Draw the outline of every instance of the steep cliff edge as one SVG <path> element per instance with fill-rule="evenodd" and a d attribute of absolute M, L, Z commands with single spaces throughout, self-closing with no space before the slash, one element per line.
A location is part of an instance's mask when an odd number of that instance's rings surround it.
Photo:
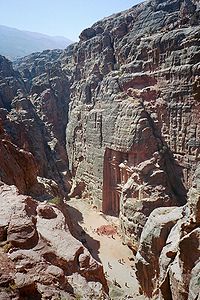
<path fill-rule="evenodd" d="M 193 1 L 150 1 L 101 21 L 81 33 L 79 43 L 66 50 L 61 57 L 63 67 L 72 70 L 71 100 L 69 111 L 69 122 L 67 126 L 67 149 L 70 169 L 74 177 L 74 184 L 70 194 L 92 198 L 93 204 L 108 214 L 119 215 L 125 239 L 139 257 L 144 225 L 149 226 L 151 219 L 147 221 L 151 212 L 158 220 L 164 218 L 163 236 L 158 231 L 158 242 L 152 250 L 152 256 L 148 254 L 148 245 L 153 246 L 153 239 L 143 245 L 144 257 L 148 257 L 147 261 L 141 258 L 138 262 L 138 278 L 141 284 L 141 291 L 148 297 L 164 299 L 195 299 L 199 294 L 198 283 L 194 294 L 195 285 L 194 278 L 199 268 L 192 270 L 199 260 L 199 237 L 197 232 L 199 224 L 195 222 L 196 231 L 192 233 L 184 250 L 182 240 L 178 246 L 183 256 L 174 267 L 181 266 L 176 277 L 172 271 L 167 271 L 169 266 L 158 258 L 173 225 L 181 218 L 180 209 L 171 207 L 184 205 L 187 201 L 187 191 L 192 185 L 192 179 L 199 161 L 199 143 L 200 139 L 199 122 L 200 115 L 199 98 L 200 93 L 199 68 L 200 49 L 199 40 L 200 26 L 199 9 Z M 190 242 L 194 243 L 194 261 L 187 264 L 187 250 Z M 172 211 L 171 219 L 164 216 Z M 187 237 L 179 231 L 185 242 Z M 175 252 L 171 256 L 178 257 Z M 163 267 L 163 271 L 158 271 Z"/>
<path fill-rule="evenodd" d="M 68 80 L 57 64 L 49 70 L 51 64 L 61 52 L 56 51 L 45 51 L 42 55 L 42 61 L 40 65 L 34 69 L 34 75 L 28 72 L 28 61 L 26 64 L 26 74 L 28 78 L 23 78 L 23 74 L 13 70 L 11 63 L 3 57 L 0 57 L 0 113 L 1 123 L 4 128 L 6 134 L 14 145 L 25 152 L 30 153 L 34 156 L 37 167 L 37 171 L 34 176 L 38 176 L 38 181 L 49 189 L 52 195 L 66 196 L 69 190 L 68 162 L 65 147 L 65 129 L 67 121 L 68 103 L 69 99 L 68 94 Z M 0 176 L 3 181 L 10 184 L 15 184 L 20 188 L 13 177 L 5 178 L 5 170 L 1 168 Z M 42 192 L 35 190 L 34 196 L 42 198 Z M 37 66 L 37 54 L 31 56 L 35 61 Z M 29 189 L 24 189 L 23 193 L 31 194 Z M 9 166 L 15 170 L 15 166 L 11 164 Z"/>
<path fill-rule="evenodd" d="M 82 32 L 80 36 L 80 42 L 67 49 L 60 57 L 63 68 L 71 70 L 72 74 L 70 93 L 71 100 L 69 110 L 69 120 L 66 131 L 67 139 L 66 143 L 70 169 L 74 178 L 74 182 L 71 194 L 91 198 L 97 207 L 102 208 L 103 212 L 120 216 L 126 238 L 134 241 L 133 245 L 136 249 L 142 229 L 149 215 L 154 208 L 161 206 L 185 205 L 187 191 L 191 184 L 193 174 L 199 159 L 199 34 L 199 9 L 192 1 L 151 1 L 136 6 L 131 9 L 100 21 Z"/>
<path fill-rule="evenodd" d="M 199 126 L 200 112 L 199 102 L 200 92 L 200 14 L 198 1 L 186 0 L 177 0 L 169 1 L 153 0 L 138 5 L 126 11 L 104 19 L 81 32 L 79 43 L 70 46 L 64 51 L 45 51 L 18 60 L 15 64 L 15 72 L 7 60 L 1 57 L 0 66 L 1 75 L 0 114 L 2 125 L 2 135 L 7 135 L 9 142 L 2 140 L 1 147 L 9 146 L 13 154 L 18 152 L 24 155 L 23 162 L 29 156 L 34 172 L 27 181 L 27 175 L 22 172 L 22 182 L 17 182 L 13 171 L 6 172 L 6 164 L 2 166 L 1 179 L 8 184 L 15 184 L 24 193 L 40 195 L 40 190 L 31 191 L 33 184 L 42 184 L 57 194 L 89 198 L 93 205 L 107 214 L 119 216 L 125 240 L 137 255 L 138 279 L 141 285 L 141 291 L 150 298 L 159 299 L 197 299 L 199 281 L 194 278 L 198 274 L 199 256 L 199 231 L 198 210 L 199 188 L 194 186 L 194 173 L 197 179 L 200 148 L 200 130 Z M 187 256 L 188 247 L 194 255 L 191 262 Z M 174 246 L 173 242 L 174 236 L 178 237 Z"/>

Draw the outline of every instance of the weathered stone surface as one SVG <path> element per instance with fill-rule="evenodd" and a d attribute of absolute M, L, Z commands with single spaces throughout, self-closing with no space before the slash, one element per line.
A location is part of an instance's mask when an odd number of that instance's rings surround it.
<path fill-rule="evenodd" d="M 2 127 L 2 124 L 0 124 L 0 132 L 1 130 L 0 137 L 1 137 L 0 142 L 0 179 L 8 184 L 15 184 L 19 189 L 21 193 L 26 193 L 30 192 L 31 188 L 37 183 L 37 175 L 38 171 L 36 161 L 31 153 L 19 148 L 9 140 L 9 139 Z"/>
<path fill-rule="evenodd" d="M 199 121 L 200 115 L 199 99 L 200 93 L 199 67 L 200 9 L 198 1 L 186 0 L 153 0 L 138 5 L 126 11 L 104 19 L 83 31 L 80 35 L 80 41 L 63 51 L 44 51 L 19 60 L 15 65 L 15 72 L 7 60 L 0 58 L 0 116 L 3 128 L 2 135 L 8 134 L 8 139 L 2 139 L 1 148 L 9 147 L 11 155 L 20 159 L 19 152 L 23 148 L 23 157 L 26 168 L 21 161 L 18 171 L 21 175 L 21 169 L 27 169 L 26 159 L 31 152 L 37 165 L 39 180 L 47 190 L 52 189 L 54 194 L 66 195 L 72 187 L 69 195 L 90 198 L 94 205 L 108 214 L 119 216 L 125 239 L 137 254 L 138 260 L 138 277 L 144 293 L 150 298 L 179 299 L 195 299 L 199 297 L 195 276 L 198 272 L 199 258 L 199 170 L 197 166 L 199 161 L 200 137 Z M 75 245 L 73 258 L 68 258 L 61 245 L 57 246 L 57 234 L 53 235 L 53 241 L 49 237 L 49 230 L 58 230 L 54 227 L 58 218 L 63 218 L 57 210 L 53 211 L 44 204 L 38 207 L 37 224 L 28 222 L 30 243 L 32 248 L 37 241 L 33 230 L 39 231 L 55 247 L 57 255 L 45 245 L 44 258 L 51 262 L 55 261 L 57 267 L 68 273 L 62 266 L 67 262 L 76 273 L 75 259 L 79 259 L 79 274 L 88 280 L 85 265 L 99 269 L 87 254 Z M 15 158 L 11 158 L 12 164 L 6 169 L 4 164 L 4 182 L 16 184 L 22 192 L 31 193 L 26 187 L 34 188 L 35 178 L 31 172 L 19 180 L 14 177 Z M 49 298 L 44 282 L 35 286 L 31 278 L 27 285 L 29 290 L 44 291 Z M 22 225 L 10 232 L 11 240 L 18 237 L 18 228 L 24 232 L 18 243 L 24 244 L 25 232 Z M 33 188 L 36 195 L 41 196 L 41 189 Z M 191 251 L 192 259 L 188 260 L 188 247 Z M 3 240 L 6 233 L 5 229 L 0 232 Z M 62 236 L 67 237 L 64 229 Z"/>
<path fill-rule="evenodd" d="M 192 187 L 192 179 L 199 160 L 199 119 L 200 115 L 199 102 L 199 31 L 198 7 L 191 1 L 150 1 L 96 23 L 92 27 L 92 34 L 81 38 L 80 42 L 63 53 L 61 57 L 63 68 L 68 68 L 74 73 L 70 91 L 71 101 L 69 111 L 69 121 L 66 132 L 69 167 L 76 183 L 78 196 L 80 196 L 80 186 L 85 186 L 85 192 L 81 191 L 82 197 L 89 196 L 96 206 L 109 214 L 120 215 L 122 227 L 126 239 L 136 252 L 139 246 L 138 254 L 145 257 L 138 262 L 138 276 L 145 294 L 151 297 L 164 297 L 164 299 L 187 299 L 190 274 L 194 266 L 181 267 L 182 261 L 178 256 L 182 238 L 191 232 L 199 223 L 194 219 L 192 228 L 192 220 L 182 220 L 182 214 L 190 217 L 190 212 L 198 210 L 198 197 L 183 208 L 172 208 L 186 204 L 188 189 Z M 166 218 L 156 215 L 159 209 L 155 211 L 155 219 L 159 218 L 156 230 L 160 233 L 160 237 L 150 234 L 150 241 L 139 241 L 145 224 L 150 224 L 149 216 L 154 216 L 153 209 L 160 207 Z M 169 271 L 177 259 L 180 266 L 180 274 L 173 275 L 175 271 Z M 185 234 L 182 227 L 183 222 L 189 224 Z M 198 234 L 193 232 L 191 240 L 198 240 Z M 170 238 L 170 244 L 165 246 L 166 238 Z M 73 62 L 78 63 L 74 69 Z M 168 234 L 173 232 L 173 238 Z M 178 239 L 177 245 L 173 239 Z M 183 253 L 187 253 L 183 246 Z M 174 289 L 170 288 L 170 281 Z M 188 209 L 192 206 L 193 210 Z"/>
<path fill-rule="evenodd" d="M 3 128 L 2 122 L 0 122 L 0 180 L 10 185 L 15 184 L 20 192 L 20 193 L 25 194 L 33 195 L 38 198 L 44 199 L 45 198 L 52 198 L 53 196 L 60 195 L 61 197 L 62 193 L 61 190 L 55 182 L 49 179 L 40 178 L 38 175 L 39 173 L 38 166 L 37 162 L 31 152 L 20 148 L 11 142 L 11 138 L 8 134 Z"/>
<path fill-rule="evenodd" d="M 60 51 L 44 51 L 43 54 L 35 54 L 25 59 L 26 69 L 22 73 L 22 77 L 18 72 L 13 70 L 9 62 L 5 58 L 1 57 L 2 62 L 0 65 L 0 84 L 1 88 L 0 99 L 0 117 L 2 121 L 2 125 L 12 143 L 20 149 L 29 152 L 34 156 L 38 171 L 37 175 L 54 181 L 58 184 L 57 191 L 58 195 L 66 196 L 69 190 L 68 161 L 65 148 L 65 129 L 67 120 L 68 102 L 68 79 L 64 72 L 60 68 L 59 64 L 52 66 L 52 61 L 55 61 L 60 54 Z M 17 182 L 10 176 L 8 183 L 15 184 L 21 189 Z M 12 162 L 9 167 L 15 169 Z M 25 193 L 29 193 L 29 189 L 25 189 Z M 24 166 L 29 167 L 25 160 Z M 20 67 L 23 69 L 23 59 Z M 22 78 L 26 74 L 27 78 Z"/>
<path fill-rule="evenodd" d="M 154 210 L 149 217 L 142 231 L 139 248 L 137 254 L 137 276 L 145 295 L 153 299 L 185 299 L 197 299 L 199 295 L 199 277 L 197 274 L 199 269 L 200 249 L 200 234 L 199 221 L 196 220 L 199 215 L 200 188 L 199 187 L 199 169 L 198 167 L 194 180 L 194 187 L 191 188 L 188 194 L 188 202 L 185 206 L 177 208 L 159 208 Z"/>
<path fill-rule="evenodd" d="M 87 249 L 71 235 L 67 223 L 67 216 L 63 214 L 60 207 L 46 203 L 40 203 L 34 200 L 30 197 L 19 195 L 18 191 L 14 186 L 0 185 L 0 198 L 1 202 L 0 213 L 0 227 L 5 233 L 1 240 L 0 251 L 0 261 L 4 258 L 7 266 L 5 270 L 3 263 L 1 268 L 0 292 L 4 293 L 5 299 L 9 299 L 13 288 L 16 299 L 41 299 L 45 299 L 50 296 L 52 300 L 64 297 L 66 299 L 76 299 L 76 293 L 77 285 L 83 284 L 84 288 L 79 296 L 87 298 L 87 292 L 89 291 L 91 295 L 91 299 L 97 299 L 96 295 L 101 296 L 101 299 L 108 299 L 106 293 L 108 290 L 102 267 L 98 262 L 93 259 Z M 75 284 L 70 278 L 74 276 L 78 278 Z M 5 289 L 10 286 L 11 291 Z M 1 253 L 3 248 L 6 253 Z M 20 294 L 20 298 L 16 296 Z"/>
<path fill-rule="evenodd" d="M 61 55 L 62 66 L 72 71 L 73 79 L 70 91 L 71 100 L 69 112 L 69 122 L 67 126 L 67 148 L 70 169 L 78 185 L 82 182 L 86 185 L 85 194 L 91 196 L 97 206 L 112 214 L 119 214 L 119 194 L 121 181 L 119 177 L 112 179 L 113 168 L 117 168 L 126 159 L 129 167 L 137 167 L 142 161 L 152 159 L 155 152 L 159 152 L 161 163 L 158 169 L 144 182 L 148 184 L 152 194 L 161 181 L 162 188 L 165 192 L 155 206 L 167 206 L 164 199 L 169 198 L 170 205 L 180 205 L 186 202 L 186 189 L 191 186 L 191 177 L 196 164 L 199 151 L 198 141 L 199 137 L 198 125 L 199 111 L 197 96 L 199 89 L 198 77 L 199 73 L 198 61 L 199 49 L 198 42 L 199 26 L 188 27 L 188 22 L 182 24 L 180 12 L 181 1 L 167 2 L 154 1 L 139 5 L 125 12 L 105 19 L 92 25 L 93 33 L 89 39 L 83 39 Z M 194 13 L 195 6 L 191 4 L 192 9 L 187 10 L 188 17 Z M 116 157 L 116 167 L 112 167 L 111 160 Z M 73 61 L 78 64 L 73 69 Z M 113 206 L 105 202 L 113 201 Z M 110 185 L 115 186 L 112 191 Z M 120 170 L 115 170 L 118 175 Z"/>

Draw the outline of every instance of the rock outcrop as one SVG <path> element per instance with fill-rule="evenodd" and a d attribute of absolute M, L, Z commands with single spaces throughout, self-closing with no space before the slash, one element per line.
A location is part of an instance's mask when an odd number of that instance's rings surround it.
<path fill-rule="evenodd" d="M 2 123 L 0 123 L 0 180 L 9 184 L 15 184 L 18 188 L 21 193 L 31 192 L 37 184 L 37 175 L 38 171 L 36 161 L 31 153 L 21 149 L 11 142 L 8 136 L 3 128 Z"/>
<path fill-rule="evenodd" d="M 65 129 L 67 121 L 68 101 L 68 80 L 61 68 L 56 64 L 50 68 L 52 63 L 59 55 L 60 51 L 45 51 L 42 55 L 38 53 L 31 56 L 26 63 L 26 68 L 24 71 L 27 77 L 23 79 L 24 74 L 20 75 L 19 72 L 13 70 L 10 62 L 1 56 L 0 69 L 1 91 L 0 100 L 0 117 L 3 126 L 12 143 L 22 150 L 30 153 L 34 156 L 38 170 L 37 175 L 41 178 L 38 180 L 44 184 L 50 185 L 52 190 L 55 190 L 53 195 L 57 193 L 62 197 L 67 195 L 70 186 L 69 184 L 68 161 L 65 146 Z M 5 183 L 17 184 L 11 178 Z M 14 168 L 13 164 L 10 164 L 11 168 Z M 29 189 L 23 192 L 29 193 Z"/>
<path fill-rule="evenodd" d="M 153 211 L 149 217 L 145 225 L 141 236 L 139 248 L 137 255 L 137 272 L 138 278 L 141 284 L 142 291 L 150 298 L 155 299 L 198 299 L 200 290 L 199 283 L 200 253 L 200 183 L 199 179 L 200 173 L 200 166 L 195 173 L 193 184 L 188 194 L 188 201 L 186 205 L 182 207 L 158 208 Z"/>
<path fill-rule="evenodd" d="M 124 12 L 114 15 L 96 23 L 82 32 L 78 43 L 69 46 L 66 50 L 45 51 L 20 59 L 14 65 L 15 71 L 5 58 L 0 57 L 0 105 L 1 131 L 0 155 L 7 156 L 11 163 L 8 167 L 2 162 L 1 180 L 9 184 L 15 184 L 23 194 L 33 195 L 39 199 L 58 194 L 62 197 L 68 196 L 87 198 L 99 209 L 108 214 L 119 216 L 125 240 L 137 255 L 137 272 L 142 292 L 150 298 L 171 299 L 198 299 L 199 245 L 199 187 L 193 187 L 195 173 L 198 179 L 198 166 L 200 150 L 200 130 L 199 126 L 200 112 L 199 102 L 200 90 L 200 43 L 200 9 L 198 1 L 190 0 L 153 0 L 135 6 Z M 28 222 L 30 243 L 35 244 L 38 238 L 33 232 L 44 228 L 36 229 Z M 44 215 L 57 215 L 57 210 L 40 206 Z M 83 258 L 83 275 L 80 271 L 75 282 L 81 276 L 88 280 L 84 253 Z M 55 265 L 59 268 L 65 258 L 61 248 Z M 188 248 L 192 254 L 192 259 L 188 259 Z M 53 225 L 56 218 L 52 217 L 49 224 Z M 40 185 L 46 191 L 41 194 Z M 44 223 L 39 219 L 37 225 Z"/>
<path fill-rule="evenodd" d="M 14 186 L 8 186 L 2 183 L 0 185 L 0 199 L 1 203 L 0 212 L 0 259 L 1 263 L 0 296 L 1 299 L 76 299 L 79 297 L 83 299 L 95 299 L 108 299 L 106 295 L 107 290 L 107 284 L 103 273 L 103 269 L 101 265 L 93 259 L 87 249 L 78 241 L 72 236 L 69 230 L 67 215 L 63 214 L 61 206 L 44 202 L 40 203 L 28 196 L 22 196 Z"/>

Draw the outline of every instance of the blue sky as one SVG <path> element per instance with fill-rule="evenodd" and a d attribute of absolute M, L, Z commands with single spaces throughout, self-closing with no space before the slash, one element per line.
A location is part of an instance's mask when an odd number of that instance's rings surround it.
<path fill-rule="evenodd" d="M 74 41 L 78 40 L 78 36 L 83 29 L 90 26 L 97 21 L 116 12 L 124 10 L 133 6 L 138 3 L 142 2 L 142 0 L 0 0 L 0 24 L 24 30 L 39 32 L 54 35 L 64 36 Z"/>

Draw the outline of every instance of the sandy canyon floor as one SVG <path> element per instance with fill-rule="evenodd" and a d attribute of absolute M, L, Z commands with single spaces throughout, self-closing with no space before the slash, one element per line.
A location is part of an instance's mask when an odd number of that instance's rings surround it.
<path fill-rule="evenodd" d="M 118 218 L 105 215 L 96 211 L 96 209 L 91 207 L 87 201 L 76 199 L 72 199 L 66 203 L 69 205 L 69 212 L 73 224 L 77 232 L 77 236 L 81 237 L 83 243 L 89 250 L 95 259 L 102 263 L 109 287 L 110 293 L 110 298 L 114 300 L 120 299 L 121 300 L 128 299 L 141 300 L 145 298 L 139 294 L 139 288 L 135 273 L 135 266 L 134 257 L 130 249 L 124 244 L 120 235 L 119 221 Z M 106 226 L 110 225 L 114 228 L 116 228 L 117 233 L 108 235 L 103 233 L 99 233 L 97 229 L 104 225 Z"/>

